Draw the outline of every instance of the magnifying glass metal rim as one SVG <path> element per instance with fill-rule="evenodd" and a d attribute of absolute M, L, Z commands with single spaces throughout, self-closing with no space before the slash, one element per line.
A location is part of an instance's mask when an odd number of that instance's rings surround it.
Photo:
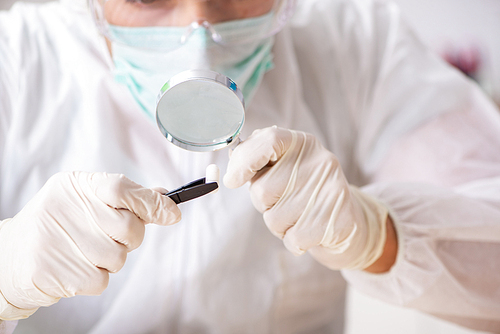
<path fill-rule="evenodd" d="M 234 135 L 221 142 L 213 143 L 199 144 L 183 140 L 172 135 L 166 130 L 159 118 L 158 109 L 159 102 L 168 91 L 179 84 L 193 80 L 202 80 L 211 81 L 223 85 L 233 92 L 242 104 L 244 111 L 245 105 L 243 94 L 234 81 L 220 73 L 208 70 L 197 69 L 195 70 L 188 70 L 180 73 L 174 76 L 166 82 L 160 91 L 156 101 L 156 119 L 158 127 L 167 140 L 177 146 L 190 151 L 196 151 L 201 152 L 214 151 L 226 147 L 235 141 L 239 136 L 245 120 L 245 113 L 243 112 L 242 120 L 238 129 L 236 130 Z"/>

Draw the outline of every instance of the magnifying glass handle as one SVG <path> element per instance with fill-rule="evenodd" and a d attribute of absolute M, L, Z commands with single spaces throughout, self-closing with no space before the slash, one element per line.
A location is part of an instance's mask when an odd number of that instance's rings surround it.
<path fill-rule="evenodd" d="M 243 142 L 243 140 L 239 137 L 237 137 L 237 138 L 232 145 L 233 147 L 233 149 L 239 145 L 239 144 Z"/>
<path fill-rule="evenodd" d="M 237 146 L 243 142 L 243 140 L 239 137 L 237 137 L 230 145 L 228 148 L 229 148 L 229 155 L 230 157 L 233 151 Z"/>
<path fill-rule="evenodd" d="M 234 149 L 243 142 L 243 141 L 239 135 L 228 147 L 229 147 L 229 154 L 231 155 Z M 272 128 L 278 128 L 278 126 L 277 125 L 273 125 Z"/>

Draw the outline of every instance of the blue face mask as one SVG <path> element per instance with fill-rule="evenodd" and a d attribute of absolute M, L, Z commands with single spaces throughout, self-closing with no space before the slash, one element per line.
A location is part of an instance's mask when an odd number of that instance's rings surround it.
<path fill-rule="evenodd" d="M 164 83 L 177 74 L 183 71 L 193 69 L 207 69 L 221 73 L 235 81 L 242 91 L 247 105 L 251 100 L 265 73 L 273 67 L 271 50 L 274 41 L 272 37 L 262 40 L 251 40 L 250 36 L 259 36 L 258 32 L 264 29 L 268 29 L 273 17 L 272 13 L 260 17 L 226 22 L 214 25 L 215 30 L 222 36 L 224 41 L 237 41 L 244 36 L 246 42 L 242 44 L 221 45 L 214 42 L 208 31 L 202 28 L 196 29 L 190 34 L 186 42 L 176 49 L 166 52 L 161 51 L 157 46 L 178 44 L 187 28 L 173 27 L 126 27 L 110 26 L 110 31 L 113 36 L 113 40 L 122 42 L 112 44 L 113 59 L 115 64 L 114 74 L 116 81 L 125 85 L 129 90 L 140 107 L 151 119 L 155 119 L 156 98 Z"/>

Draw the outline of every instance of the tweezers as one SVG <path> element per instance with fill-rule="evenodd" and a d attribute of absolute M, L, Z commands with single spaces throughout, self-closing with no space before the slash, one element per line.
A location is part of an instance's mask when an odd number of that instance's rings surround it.
<path fill-rule="evenodd" d="M 177 204 L 181 203 L 200 197 L 209 193 L 217 189 L 219 184 L 216 182 L 212 182 L 206 183 L 205 177 L 204 177 L 188 183 L 176 189 L 164 194 L 173 200 Z"/>

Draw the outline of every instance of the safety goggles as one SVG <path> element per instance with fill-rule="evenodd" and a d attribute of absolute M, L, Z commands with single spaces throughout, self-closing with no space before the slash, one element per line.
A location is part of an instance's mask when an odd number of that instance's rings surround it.
<path fill-rule="evenodd" d="M 103 35 L 107 37 L 110 41 L 122 44 L 128 44 L 127 39 L 118 37 L 115 31 L 134 27 L 134 32 L 140 31 L 142 38 L 147 39 L 151 36 L 151 42 L 145 41 L 144 45 L 163 51 L 173 50 L 183 46 L 192 35 L 203 33 L 216 43 L 228 47 L 244 44 L 252 41 L 265 39 L 277 33 L 293 13 L 296 0 L 88 0 L 94 21 Z M 227 31 L 232 28 L 230 23 L 238 20 L 248 20 L 249 24 L 260 24 L 259 29 L 252 29 L 252 34 L 242 34 L 236 37 Z M 156 43 L 155 37 L 166 27 L 171 27 L 177 29 L 176 38 Z M 258 20 L 262 17 L 267 19 Z"/>

